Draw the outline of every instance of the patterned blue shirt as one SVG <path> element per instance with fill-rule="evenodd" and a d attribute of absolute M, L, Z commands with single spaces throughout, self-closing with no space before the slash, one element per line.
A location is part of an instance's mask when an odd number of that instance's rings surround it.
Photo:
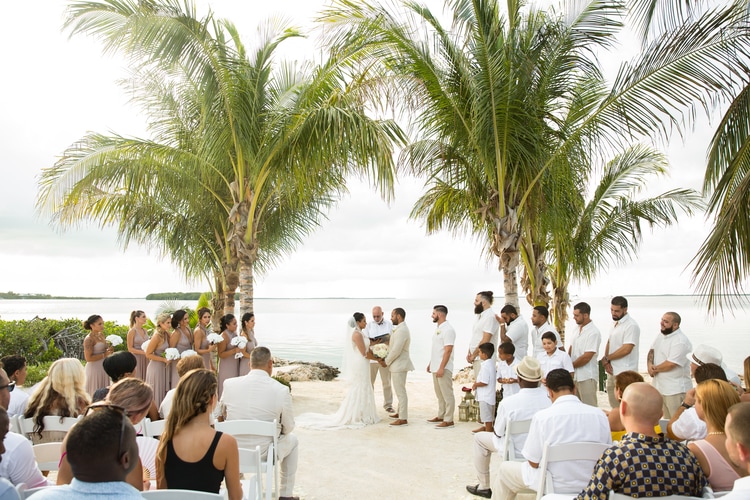
<path fill-rule="evenodd" d="M 619 443 L 607 448 L 596 464 L 590 482 L 582 492 L 577 496 L 577 500 L 608 500 L 610 490 L 636 498 L 645 497 L 655 497 L 673 495 L 700 496 L 706 484 L 706 478 L 696 458 L 684 444 L 664 438 L 663 434 L 653 437 L 637 433 L 626 433 Z"/>
<path fill-rule="evenodd" d="M 140 492 L 128 483 L 122 481 L 93 483 L 80 481 L 74 478 L 69 485 L 55 486 L 50 486 L 43 489 L 33 495 L 33 499 L 44 500 L 86 499 L 91 500 L 142 500 L 143 498 Z"/>

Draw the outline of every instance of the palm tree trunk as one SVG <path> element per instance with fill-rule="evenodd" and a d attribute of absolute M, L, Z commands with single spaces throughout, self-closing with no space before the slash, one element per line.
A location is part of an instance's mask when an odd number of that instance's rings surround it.
<path fill-rule="evenodd" d="M 221 275 L 217 274 L 214 278 L 215 286 L 214 292 L 212 295 L 211 303 L 213 311 L 212 320 L 212 331 L 218 331 L 220 322 L 220 318 L 223 314 L 225 305 L 224 286 L 224 281 Z"/>
<path fill-rule="evenodd" d="M 518 288 L 518 270 L 520 263 L 520 252 L 519 248 L 520 240 L 520 230 L 516 210 L 512 209 L 508 209 L 508 214 L 500 219 L 495 221 L 495 229 L 494 240 L 491 249 L 494 254 L 498 256 L 499 260 L 499 270 L 503 272 L 504 295 L 505 303 L 510 304 L 518 309 L 519 305 Z"/>
<path fill-rule="evenodd" d="M 568 279 L 563 279 L 556 283 L 553 277 L 552 284 L 553 289 L 552 304 L 552 314 L 555 328 L 556 328 L 560 335 L 562 343 L 564 342 L 565 336 L 565 325 L 568 318 L 568 314 L 567 311 L 570 304 L 570 300 L 568 290 Z"/>
<path fill-rule="evenodd" d="M 518 282 L 518 269 L 520 261 L 519 252 L 504 251 L 498 260 L 500 261 L 499 268 L 503 272 L 504 295 L 505 304 L 510 304 L 518 309 L 519 305 Z"/>
<path fill-rule="evenodd" d="M 253 267 L 254 263 L 250 257 L 241 259 L 239 278 L 240 284 L 240 314 L 243 315 L 249 312 L 254 312 L 253 302 L 254 294 L 254 271 Z"/>
<path fill-rule="evenodd" d="M 240 282 L 239 273 L 235 270 L 225 272 L 224 306 L 224 314 L 235 314 L 235 294 Z"/>

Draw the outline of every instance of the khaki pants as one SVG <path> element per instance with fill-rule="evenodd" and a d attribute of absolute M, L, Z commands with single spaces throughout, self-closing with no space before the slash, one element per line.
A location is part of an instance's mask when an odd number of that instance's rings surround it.
<path fill-rule="evenodd" d="M 474 380 L 476 381 L 481 369 L 481 365 L 482 361 L 478 356 L 473 362 L 472 365 Z"/>
<path fill-rule="evenodd" d="M 391 377 L 390 370 L 386 367 L 381 366 L 379 363 L 370 363 L 371 382 L 373 386 L 379 372 L 380 374 L 383 389 L 384 401 L 383 408 L 387 409 L 392 407 L 393 399 L 393 394 L 391 384 Z"/>
<path fill-rule="evenodd" d="M 495 446 L 494 440 L 492 432 L 481 432 L 474 434 L 474 439 L 473 460 L 476 471 L 480 489 L 486 489 L 490 488 L 490 465 L 492 453 L 497 453 L 498 457 L 502 460 L 503 455 L 502 450 L 498 450 Z"/>
<path fill-rule="evenodd" d="M 509 461 L 502 462 L 492 488 L 492 500 L 515 500 L 518 492 L 530 490 L 523 480 L 523 466 L 524 462 Z"/>
<path fill-rule="evenodd" d="M 399 416 L 399 419 L 408 420 L 408 396 L 406 390 L 406 381 L 408 372 L 404 371 L 402 372 L 391 372 L 392 385 L 398 400 L 398 405 L 397 412 Z"/>
<path fill-rule="evenodd" d="M 446 422 L 453 422 L 454 418 L 455 404 L 455 397 L 453 391 L 452 378 L 452 374 L 449 370 L 444 370 L 443 377 L 438 377 L 433 373 L 433 381 L 434 389 L 438 402 L 438 413 L 437 417 Z"/>
<path fill-rule="evenodd" d="M 611 408 L 619 407 L 619 402 L 616 397 L 615 392 L 615 375 L 607 374 L 606 389 L 609 402 Z"/>
<path fill-rule="evenodd" d="M 598 381 L 594 379 L 589 379 L 587 380 L 575 382 L 576 391 L 577 395 L 582 402 L 593 407 L 598 407 L 598 402 L 597 391 Z"/>
<path fill-rule="evenodd" d="M 667 419 L 671 419 L 671 417 L 677 410 L 679 408 L 685 397 L 685 393 L 678 393 L 680 394 L 668 395 L 663 395 L 663 418 Z"/>

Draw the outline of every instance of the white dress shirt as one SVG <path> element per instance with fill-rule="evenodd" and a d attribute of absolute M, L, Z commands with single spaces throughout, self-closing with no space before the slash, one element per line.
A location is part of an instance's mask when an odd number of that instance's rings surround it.
<path fill-rule="evenodd" d="M 579 334 L 571 341 L 571 353 L 570 357 L 572 362 L 588 352 L 593 352 L 594 354 L 589 362 L 582 366 L 575 369 L 574 381 L 580 382 L 592 379 L 598 381 L 599 377 L 598 362 L 598 353 L 601 342 L 601 334 L 599 330 L 592 321 L 579 329 Z"/>
<path fill-rule="evenodd" d="M 474 352 L 480 343 L 483 337 L 485 332 L 491 335 L 490 341 L 494 346 L 492 359 L 496 359 L 496 352 L 498 345 L 499 325 L 494 312 L 491 308 L 488 308 L 479 314 L 472 328 L 472 336 L 469 345 L 469 351 Z"/>
<path fill-rule="evenodd" d="M 522 317 L 518 316 L 515 320 L 506 325 L 506 335 L 512 342 L 515 348 L 515 352 L 514 356 L 519 359 L 523 359 L 528 353 L 528 344 L 529 326 Z"/>
<path fill-rule="evenodd" d="M 685 410 L 680 415 L 672 424 L 671 428 L 673 434 L 679 437 L 683 440 L 697 440 L 707 438 L 707 426 L 705 422 L 699 418 L 694 407 Z M 662 429 L 663 433 L 668 429 Z"/>
<path fill-rule="evenodd" d="M 456 334 L 454 328 L 446 321 L 445 321 L 437 327 L 436 331 L 432 336 L 432 344 L 430 364 L 430 369 L 431 373 L 435 373 L 439 370 L 442 360 L 445 348 L 447 345 L 454 346 L 455 344 Z M 444 369 L 453 373 L 453 361 L 455 350 L 452 350 L 448 361 Z"/>
<path fill-rule="evenodd" d="M 679 328 L 668 335 L 658 334 L 651 347 L 654 351 L 653 365 L 658 365 L 667 360 L 678 365 L 670 370 L 657 372 L 653 378 L 653 385 L 661 394 L 666 396 L 685 393 L 692 388 L 690 369 L 690 363 L 687 357 L 692 350 L 692 345 L 687 336 Z"/>
<path fill-rule="evenodd" d="M 609 338 L 609 353 L 613 353 L 625 344 L 631 344 L 635 346 L 630 353 L 622 358 L 610 360 L 614 375 L 630 370 L 638 372 L 640 328 L 630 314 L 626 314 L 619 320 L 614 322 Z"/>
<path fill-rule="evenodd" d="M 539 411 L 550 407 L 552 403 L 544 387 L 518 389 L 518 393 L 508 397 L 504 397 L 497 409 L 493 438 L 496 449 L 502 456 L 503 450 L 505 428 L 507 420 L 516 421 L 529 420 Z M 513 444 L 516 457 L 521 457 L 521 452 L 527 439 L 528 433 L 513 434 L 509 440 Z"/>
<path fill-rule="evenodd" d="M 544 379 L 549 372 L 555 369 L 564 369 L 572 374 L 574 371 L 570 356 L 566 352 L 555 349 L 551 356 L 544 352 L 536 357 L 540 363 Z"/>
<path fill-rule="evenodd" d="M 47 481 L 37 466 L 31 442 L 25 436 L 12 432 L 8 432 L 4 440 L 5 451 L 0 462 L 0 476 L 5 478 L 15 485 L 25 483 L 28 488 L 42 487 L 47 485 Z"/>
<path fill-rule="evenodd" d="M 498 368 L 497 372 L 498 378 L 509 379 L 518 379 L 518 375 L 515 371 L 515 367 L 520 363 L 520 358 L 514 355 L 513 360 L 510 365 L 506 362 L 501 360 L 498 361 Z M 508 397 L 518 393 L 520 389 L 518 382 L 511 384 L 502 384 L 503 394 L 503 400 Z"/>
<path fill-rule="evenodd" d="M 557 341 L 557 348 L 562 348 L 563 346 L 559 334 L 549 322 L 545 322 L 541 327 L 532 326 L 531 333 L 533 348 L 533 356 L 537 358 L 539 354 L 545 354 L 542 342 L 542 335 L 547 332 L 551 332 L 555 334 Z"/>
<path fill-rule="evenodd" d="M 735 480 L 734 486 L 731 492 L 721 498 L 725 500 L 746 500 L 750 499 L 750 475 L 742 478 Z"/>

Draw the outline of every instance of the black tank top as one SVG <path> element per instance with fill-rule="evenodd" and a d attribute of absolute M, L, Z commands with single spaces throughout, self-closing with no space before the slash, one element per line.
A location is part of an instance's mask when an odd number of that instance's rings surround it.
<path fill-rule="evenodd" d="M 224 478 L 224 471 L 216 469 L 213 464 L 214 454 L 222 433 L 217 431 L 211 444 L 203 458 L 197 462 L 186 462 L 180 459 L 175 452 L 171 440 L 167 444 L 167 454 L 165 464 L 165 478 L 169 489 L 182 489 L 215 493 L 219 493 L 221 483 Z"/>

